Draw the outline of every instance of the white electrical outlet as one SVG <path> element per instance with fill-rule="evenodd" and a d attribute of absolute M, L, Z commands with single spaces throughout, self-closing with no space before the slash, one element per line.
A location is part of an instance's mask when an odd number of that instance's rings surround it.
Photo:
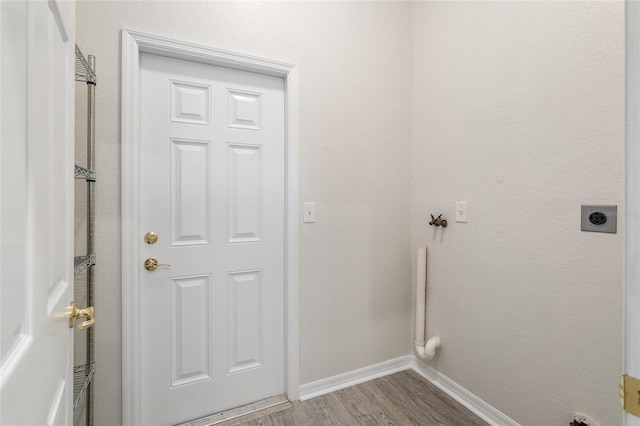
<path fill-rule="evenodd" d="M 316 222 L 315 217 L 315 203 L 313 202 L 304 202 L 303 209 L 303 222 L 308 223 L 314 223 Z"/>
<path fill-rule="evenodd" d="M 456 202 L 456 222 L 466 223 L 468 221 L 467 216 L 467 202 Z"/>

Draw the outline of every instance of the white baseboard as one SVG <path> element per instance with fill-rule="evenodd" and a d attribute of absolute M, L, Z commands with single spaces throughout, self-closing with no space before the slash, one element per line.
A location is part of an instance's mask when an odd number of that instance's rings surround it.
<path fill-rule="evenodd" d="M 300 400 L 306 400 L 342 389 L 374 379 L 412 368 L 412 356 L 409 355 L 397 358 L 355 370 L 309 383 L 300 386 L 299 395 Z"/>
<path fill-rule="evenodd" d="M 408 355 L 320 380 L 301 385 L 299 391 L 300 400 L 306 400 L 342 389 L 374 379 L 409 369 L 412 369 L 476 415 L 491 425 L 500 426 L 520 426 L 517 422 L 510 418 L 469 391 L 431 367 L 421 362 L 413 355 Z"/>
<path fill-rule="evenodd" d="M 417 357 L 411 355 L 411 368 L 429 381 L 489 424 L 499 426 L 520 426 L 518 423 L 486 402 L 452 380 L 431 367 L 419 361 Z"/>

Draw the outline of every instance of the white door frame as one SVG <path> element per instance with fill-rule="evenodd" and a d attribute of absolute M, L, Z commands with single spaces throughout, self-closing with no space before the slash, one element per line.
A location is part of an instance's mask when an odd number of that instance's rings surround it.
<path fill-rule="evenodd" d="M 625 199 L 626 220 L 625 225 L 625 259 L 624 328 L 624 373 L 636 378 L 640 378 L 640 311 L 638 307 L 640 303 L 640 3 L 633 1 L 626 1 L 626 139 L 625 160 L 626 164 L 625 179 L 626 194 Z M 640 426 L 640 418 L 625 413 L 625 426 Z"/>
<path fill-rule="evenodd" d="M 285 92 L 285 271 L 285 391 L 290 400 L 297 400 L 299 396 L 298 275 L 298 68 L 293 65 L 148 34 L 123 29 L 121 43 L 121 196 L 122 236 L 122 379 L 123 425 L 140 425 L 141 354 L 140 349 L 140 278 L 141 264 L 136 261 L 140 258 L 139 199 L 140 91 L 140 54 L 143 52 L 284 78 Z"/>
<path fill-rule="evenodd" d="M 640 304 L 640 38 L 640 3 L 633 1 L 626 1 L 626 145 L 625 155 L 626 167 L 626 190 L 625 259 L 625 290 L 624 301 L 625 305 L 624 356 L 624 373 L 640 379 L 640 312 L 638 308 Z M 640 425 L 640 419 L 625 412 L 625 426 Z"/>

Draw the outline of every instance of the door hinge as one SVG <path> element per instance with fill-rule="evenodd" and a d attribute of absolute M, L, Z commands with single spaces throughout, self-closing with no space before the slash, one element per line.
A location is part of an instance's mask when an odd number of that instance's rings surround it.
<path fill-rule="evenodd" d="M 634 378 L 623 374 L 620 381 L 620 397 L 622 406 L 625 411 L 635 416 L 640 417 L 640 380 Z"/>

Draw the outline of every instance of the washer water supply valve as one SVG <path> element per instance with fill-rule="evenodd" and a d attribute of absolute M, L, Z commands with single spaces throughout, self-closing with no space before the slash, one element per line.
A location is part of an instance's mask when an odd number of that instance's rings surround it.
<path fill-rule="evenodd" d="M 448 223 L 446 219 L 442 219 L 442 214 L 441 214 L 436 218 L 435 219 L 432 213 L 431 215 L 431 219 L 432 219 L 429 223 L 429 225 L 438 227 L 441 226 L 446 229 Z"/>

